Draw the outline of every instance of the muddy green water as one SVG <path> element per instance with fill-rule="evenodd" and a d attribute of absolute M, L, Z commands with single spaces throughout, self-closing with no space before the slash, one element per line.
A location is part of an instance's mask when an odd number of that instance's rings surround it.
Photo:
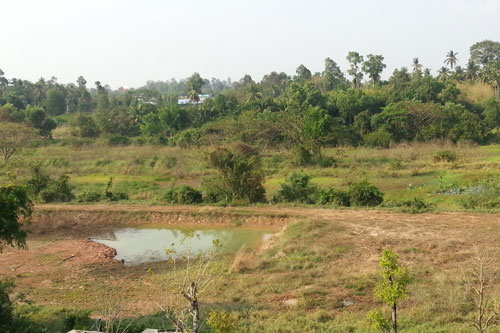
<path fill-rule="evenodd" d="M 125 265 L 134 265 L 143 263 L 161 261 L 169 259 L 172 254 L 167 255 L 166 250 L 174 250 L 176 256 L 181 256 L 187 252 L 186 242 L 189 242 L 191 247 L 191 253 L 196 254 L 208 250 L 213 246 L 213 243 L 216 239 L 222 243 L 222 253 L 236 253 L 242 246 L 251 247 L 255 247 L 270 238 L 273 231 L 269 229 L 259 229 L 239 227 L 225 228 L 189 228 L 169 227 L 141 228 L 123 228 L 107 234 L 92 238 L 96 242 L 104 244 L 118 251 L 115 259 L 120 260 L 124 260 Z"/>

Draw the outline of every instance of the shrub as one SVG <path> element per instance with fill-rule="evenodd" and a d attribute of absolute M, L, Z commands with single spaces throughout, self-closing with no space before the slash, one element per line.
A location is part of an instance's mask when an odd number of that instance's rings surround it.
<path fill-rule="evenodd" d="M 350 198 L 348 193 L 343 191 L 338 190 L 333 188 L 328 188 L 326 189 L 319 189 L 316 194 L 316 202 L 319 204 L 331 204 L 337 206 L 346 206 L 346 207 L 350 206 Z"/>
<path fill-rule="evenodd" d="M 74 187 L 69 184 L 69 178 L 67 175 L 63 175 L 57 180 L 51 181 L 47 187 L 40 192 L 40 196 L 43 201 L 47 203 L 54 202 L 68 202 L 74 199 L 75 197 L 72 191 Z"/>
<path fill-rule="evenodd" d="M 457 156 L 456 153 L 448 150 L 441 150 L 443 151 L 439 151 L 434 154 L 433 159 L 434 162 L 453 162 L 457 160 Z"/>
<path fill-rule="evenodd" d="M 72 133 L 73 135 L 85 138 L 94 138 L 99 136 L 99 130 L 96 123 L 90 115 L 83 113 L 78 113 L 72 118 L 71 125 L 73 128 Z"/>
<path fill-rule="evenodd" d="M 474 186 L 465 190 L 466 194 L 461 203 L 464 208 L 469 209 L 482 208 L 489 209 L 493 209 L 500 208 L 500 181 L 497 179 L 492 179 L 485 183 Z"/>
<path fill-rule="evenodd" d="M 172 187 L 168 189 L 163 198 L 166 202 L 170 203 L 179 204 L 196 204 L 201 203 L 203 198 L 201 192 L 187 185 L 185 185 L 178 187 Z"/>
<path fill-rule="evenodd" d="M 371 184 L 365 179 L 363 181 L 354 184 L 349 187 L 348 193 L 350 197 L 350 201 L 352 205 L 357 206 L 377 206 L 383 202 L 383 193 L 375 186 Z"/>
<path fill-rule="evenodd" d="M 246 199 L 250 203 L 266 201 L 265 194 L 265 190 L 263 186 L 264 177 L 261 168 L 261 160 L 258 151 L 254 148 L 243 143 L 237 143 L 231 149 L 219 148 L 211 152 L 208 156 L 208 162 L 210 166 L 216 169 L 219 173 L 220 177 L 212 179 L 215 181 L 219 180 L 223 183 L 217 187 L 226 187 L 231 193 L 232 200 L 241 200 Z"/>
<path fill-rule="evenodd" d="M 88 192 L 86 191 L 77 196 L 77 201 L 79 202 L 86 203 L 97 202 L 101 201 L 103 197 L 103 193 L 95 191 L 90 191 Z"/>
<path fill-rule="evenodd" d="M 107 141 L 108 145 L 113 146 L 126 146 L 131 144 L 131 140 L 129 137 L 119 134 L 112 134 L 107 137 Z"/>
<path fill-rule="evenodd" d="M 332 157 L 324 156 L 315 157 L 313 153 L 302 145 L 300 145 L 295 147 L 294 152 L 294 163 L 298 166 L 302 166 L 317 165 L 323 168 L 331 167 L 337 163 L 336 159 Z"/>
<path fill-rule="evenodd" d="M 418 198 L 414 198 L 414 199 L 404 201 L 388 202 L 385 207 L 394 207 L 399 208 L 402 212 L 414 214 L 426 212 L 431 210 L 431 209 L 435 206 L 429 203 L 428 203 L 423 200 Z"/>
<path fill-rule="evenodd" d="M 273 197 L 273 202 L 299 202 L 304 203 L 311 204 L 315 203 L 315 195 L 318 189 L 312 184 L 310 184 L 311 177 L 304 173 L 293 173 L 289 179 L 287 183 L 281 185 L 281 190 Z"/>
<path fill-rule="evenodd" d="M 207 322 L 217 333 L 229 333 L 234 332 L 237 326 L 237 317 L 230 313 L 225 311 L 218 311 L 212 310 L 209 315 Z"/>
<path fill-rule="evenodd" d="M 392 140 L 392 134 L 382 129 L 378 129 L 377 131 L 366 134 L 363 138 L 366 145 L 369 146 L 374 147 L 389 148 L 390 144 Z"/>
<path fill-rule="evenodd" d="M 113 177 L 110 177 L 110 178 L 107 184 L 104 192 L 104 196 L 107 200 L 112 201 L 128 200 L 128 198 L 129 198 L 127 194 L 123 192 L 112 192 L 111 189 L 113 185 Z"/>
<path fill-rule="evenodd" d="M 311 152 L 303 146 L 299 145 L 295 147 L 293 151 L 294 155 L 294 163 L 298 166 L 305 166 L 312 165 L 313 163 L 313 156 Z"/>
<path fill-rule="evenodd" d="M 219 176 L 216 176 L 204 179 L 202 184 L 203 194 L 203 198 L 205 202 L 216 203 L 222 203 L 226 204 L 231 202 L 233 198 L 232 193 L 228 187 L 224 185 L 223 179 Z"/>
<path fill-rule="evenodd" d="M 178 161 L 177 157 L 173 156 L 171 156 L 165 155 L 161 160 L 163 166 L 168 169 L 174 168 L 177 165 Z"/>

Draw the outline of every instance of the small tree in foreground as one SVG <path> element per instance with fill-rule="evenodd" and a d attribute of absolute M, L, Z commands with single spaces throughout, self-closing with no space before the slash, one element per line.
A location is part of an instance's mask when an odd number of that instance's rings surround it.
<path fill-rule="evenodd" d="M 186 248 L 185 252 L 179 259 L 175 250 L 166 249 L 167 255 L 171 256 L 170 260 L 173 270 L 176 275 L 171 281 L 176 281 L 176 283 L 167 289 L 167 295 L 165 305 L 158 304 L 169 321 L 174 325 L 176 331 L 184 333 L 197 333 L 201 331 L 202 326 L 201 319 L 199 298 L 216 279 L 218 275 L 213 265 L 215 258 L 222 246 L 219 240 L 214 240 L 213 245 L 209 250 L 196 254 L 193 249 L 191 241 L 196 235 L 190 233 L 182 242 Z"/>
<path fill-rule="evenodd" d="M 490 299 L 489 291 L 497 277 L 497 273 L 493 270 L 497 263 L 488 253 L 476 249 L 473 257 L 468 265 L 468 270 L 464 272 L 464 280 L 467 288 L 474 298 L 476 314 L 471 324 L 479 333 L 483 333 L 488 331 L 489 327 L 497 323 L 500 319 L 498 305 Z"/>
<path fill-rule="evenodd" d="M 383 279 L 377 284 L 376 291 L 377 297 L 385 303 L 390 306 L 392 313 L 392 332 L 397 333 L 398 329 L 397 324 L 397 307 L 400 301 L 407 298 L 407 287 L 410 281 L 409 274 L 407 270 L 400 265 L 399 260 L 399 255 L 390 250 L 384 250 L 379 262 L 379 264 L 382 269 L 381 275 Z"/>

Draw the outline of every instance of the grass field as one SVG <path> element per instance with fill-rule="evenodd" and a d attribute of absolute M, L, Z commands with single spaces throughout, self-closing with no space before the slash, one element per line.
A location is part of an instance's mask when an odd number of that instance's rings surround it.
<path fill-rule="evenodd" d="M 336 159 L 335 166 L 327 168 L 311 167 L 302 168 L 294 165 L 291 150 L 262 150 L 264 172 L 266 176 L 265 185 L 268 200 L 280 189 L 280 185 L 294 172 L 302 171 L 312 176 L 312 182 L 324 187 L 331 186 L 346 190 L 350 184 L 366 178 L 385 193 L 386 206 L 391 206 L 391 202 L 397 202 L 419 198 L 430 204 L 435 210 L 448 211 L 464 209 L 470 190 L 491 182 L 500 182 L 500 145 L 483 146 L 440 144 L 403 145 L 387 149 L 355 148 L 326 149 L 325 154 Z M 110 177 L 114 177 L 114 190 L 128 193 L 130 203 L 160 204 L 164 191 L 173 184 L 199 187 L 205 178 L 215 173 L 206 163 L 205 156 L 210 149 L 188 149 L 148 146 L 111 147 L 95 143 L 78 147 L 57 144 L 25 150 L 6 165 L 0 166 L 3 172 L 0 177 L 0 183 L 21 182 L 30 176 L 29 166 L 40 162 L 53 178 L 65 174 L 70 175 L 70 183 L 75 186 L 75 194 L 93 190 L 103 190 Z M 437 161 L 435 156 L 438 151 L 449 151 L 456 155 L 456 159 L 451 161 Z"/>

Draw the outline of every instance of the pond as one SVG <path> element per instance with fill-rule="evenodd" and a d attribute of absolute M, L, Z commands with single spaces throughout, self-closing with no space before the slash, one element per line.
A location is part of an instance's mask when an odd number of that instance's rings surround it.
<path fill-rule="evenodd" d="M 176 227 L 168 226 L 166 227 L 150 227 L 138 228 L 132 227 L 119 229 L 92 239 L 94 241 L 105 245 L 115 249 L 118 252 L 114 259 L 120 260 L 124 260 L 125 265 L 134 265 L 143 263 L 167 260 L 172 254 L 167 255 L 166 250 L 175 250 L 175 255 L 180 256 L 186 253 L 188 244 L 190 244 L 192 254 L 197 254 L 209 250 L 213 245 L 213 241 L 218 240 L 222 245 L 221 253 L 236 253 L 242 246 L 253 247 L 257 246 L 271 237 L 273 231 L 269 229 L 260 229 L 239 227 L 225 228 L 206 228 L 198 227 L 194 228 Z"/>

